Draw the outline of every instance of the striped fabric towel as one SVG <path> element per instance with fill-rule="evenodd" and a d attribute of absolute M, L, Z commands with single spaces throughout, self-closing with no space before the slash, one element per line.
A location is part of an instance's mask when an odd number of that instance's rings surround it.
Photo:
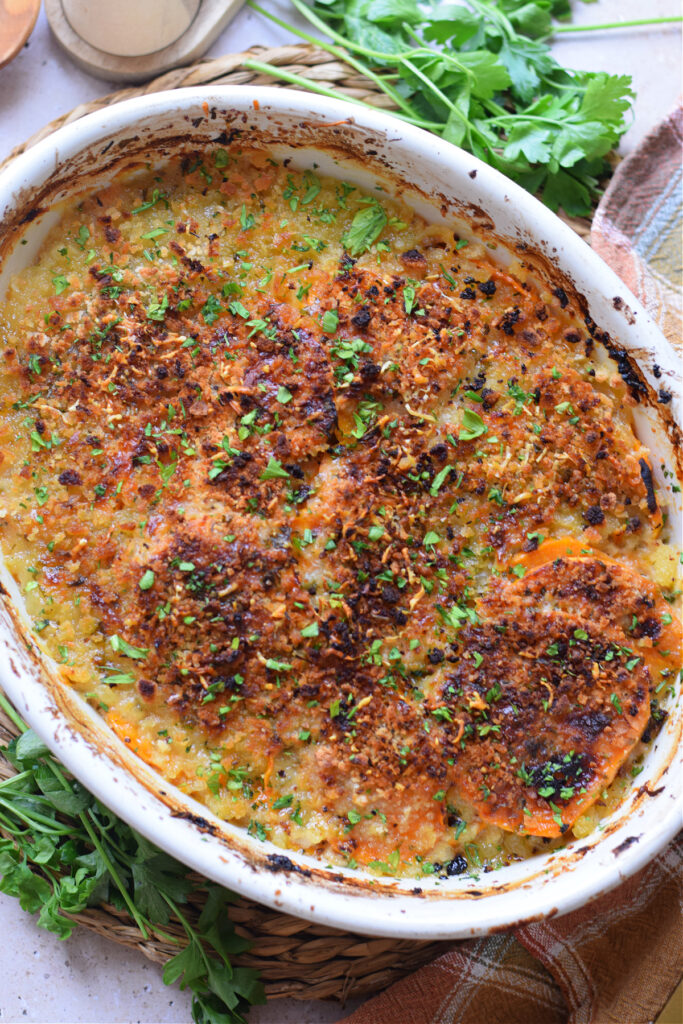
<path fill-rule="evenodd" d="M 621 163 L 595 215 L 591 233 L 591 245 L 640 299 L 670 341 L 682 351 L 683 336 L 683 105 L 678 105 L 668 118 L 650 133 L 635 153 Z"/>
<path fill-rule="evenodd" d="M 443 956 L 362 1005 L 344 1024 L 652 1024 L 683 975 L 683 831 L 665 853 L 619 888 L 569 915 L 487 938 L 461 942 Z"/>

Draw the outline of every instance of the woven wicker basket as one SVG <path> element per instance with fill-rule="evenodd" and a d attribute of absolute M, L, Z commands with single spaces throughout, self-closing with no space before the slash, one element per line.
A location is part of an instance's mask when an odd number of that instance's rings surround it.
<path fill-rule="evenodd" d="M 258 968 L 269 998 L 288 997 L 300 999 L 342 999 L 376 992 L 452 947 L 453 943 L 372 938 L 303 921 L 241 898 L 229 910 L 239 933 L 251 941 L 251 950 L 235 958 L 235 965 Z M 173 70 L 141 86 L 124 89 L 79 106 L 44 127 L 10 154 L 10 160 L 62 126 L 121 100 L 169 89 L 210 84 L 250 85 L 281 84 L 244 66 L 246 60 L 256 59 L 334 89 L 341 94 L 390 110 L 393 102 L 372 83 L 339 60 L 333 60 L 326 51 L 302 44 L 272 48 L 255 47 L 245 53 L 231 54 Z M 138 950 L 151 960 L 162 963 L 177 952 L 177 947 L 158 938 L 144 940 L 128 915 L 107 904 L 75 915 L 79 923 L 117 942 Z M 4 745 L 17 731 L 0 709 L 0 740 Z M 589 220 L 564 218 L 586 239 L 590 230 Z M 13 767 L 0 756 L 0 779 L 13 774 Z M 189 907 L 188 918 L 194 922 L 201 911 L 200 899 Z M 180 925 L 167 927 L 168 932 L 183 935 Z"/>

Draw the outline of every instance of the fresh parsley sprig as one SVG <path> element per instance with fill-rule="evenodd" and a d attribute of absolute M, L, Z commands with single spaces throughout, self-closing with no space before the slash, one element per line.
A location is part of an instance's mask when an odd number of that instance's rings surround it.
<path fill-rule="evenodd" d="M 290 0 L 297 11 L 326 38 L 318 38 L 287 23 L 251 1 L 250 6 L 264 16 L 346 62 L 373 81 L 394 102 L 396 116 L 431 131 L 464 148 L 540 196 L 554 210 L 561 207 L 570 215 L 588 215 L 611 168 L 606 158 L 629 126 L 626 118 L 634 98 L 630 77 L 563 69 L 552 56 L 546 40 L 553 32 L 554 19 L 570 16 L 569 0 L 463 0 L 459 4 L 423 3 L 414 0 L 298 0 Z M 327 95 L 348 99 L 336 90 L 255 60 L 246 62 L 249 67 Z"/>
<path fill-rule="evenodd" d="M 0 891 L 19 899 L 23 909 L 38 916 L 38 925 L 66 939 L 78 923 L 72 916 L 88 907 L 108 903 L 129 913 L 145 941 L 152 935 L 177 944 L 179 940 L 164 927 L 174 920 L 180 923 L 188 941 L 165 965 L 163 979 L 166 985 L 178 981 L 193 992 L 192 1013 L 195 1024 L 244 1024 L 247 1006 L 265 1001 L 256 970 L 232 967 L 230 957 L 247 949 L 249 943 L 236 934 L 226 908 L 235 898 L 229 891 L 190 876 L 188 869 L 150 843 L 105 807 L 63 768 L 33 731 L 28 729 L 1 693 L 0 705 L 21 732 L 1 753 L 17 772 L 0 782 Z M 199 889 L 209 894 L 195 926 L 181 909 Z"/>

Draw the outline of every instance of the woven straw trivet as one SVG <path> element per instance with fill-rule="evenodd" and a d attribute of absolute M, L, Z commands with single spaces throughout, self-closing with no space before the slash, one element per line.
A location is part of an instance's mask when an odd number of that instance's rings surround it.
<path fill-rule="evenodd" d="M 242 897 L 229 910 L 238 932 L 252 942 L 251 950 L 234 958 L 235 965 L 259 969 L 269 999 L 289 997 L 305 1000 L 362 996 L 375 992 L 446 951 L 453 943 L 373 938 L 304 921 L 276 911 Z M 9 161 L 57 129 L 118 101 L 168 89 L 209 85 L 286 85 L 243 66 L 252 57 L 331 88 L 346 96 L 391 110 L 392 102 L 373 83 L 339 60 L 332 59 L 326 51 L 303 44 L 271 48 L 255 47 L 246 53 L 231 54 L 175 69 L 143 85 L 124 89 L 81 105 L 46 125 L 10 153 Z M 144 940 L 128 916 L 112 906 L 104 905 L 74 916 L 79 923 L 118 943 L 135 948 L 151 960 L 161 964 L 177 952 L 177 946 L 159 939 Z M 0 709 L 0 743 L 6 744 L 16 732 L 15 727 Z M 583 238 L 589 238 L 590 220 L 564 218 Z M 13 774 L 13 767 L 0 756 L 0 779 Z M 202 909 L 200 901 L 188 907 L 188 917 L 193 924 Z M 182 928 L 171 925 L 165 930 L 181 936 Z"/>
<path fill-rule="evenodd" d="M 303 999 L 343 999 L 377 992 L 408 972 L 433 959 L 453 944 L 445 942 L 418 942 L 368 937 L 308 922 L 276 911 L 245 898 L 240 898 L 229 908 L 229 915 L 236 925 L 236 931 L 252 943 L 250 950 L 232 958 L 234 966 L 258 968 L 269 999 L 284 997 Z M 177 953 L 179 947 L 156 937 L 145 941 L 127 914 L 109 905 L 100 905 L 73 916 L 79 923 L 109 939 L 138 950 L 151 960 L 161 964 Z M 0 745 L 5 746 L 18 731 L 0 708 Z M 199 891 L 184 910 L 191 924 L 195 925 L 202 908 L 202 895 Z M 0 781 L 15 773 L 13 766 L 0 755 Z M 184 937 L 182 926 L 172 922 L 163 929 L 179 937 Z"/>

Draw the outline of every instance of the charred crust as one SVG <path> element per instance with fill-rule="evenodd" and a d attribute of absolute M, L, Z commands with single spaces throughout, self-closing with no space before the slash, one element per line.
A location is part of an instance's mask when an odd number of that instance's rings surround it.
<path fill-rule="evenodd" d="M 666 709 L 662 708 L 657 700 L 653 698 L 650 702 L 650 709 L 651 713 L 642 736 L 642 742 L 646 744 L 651 742 L 658 734 L 669 715 Z"/>
<path fill-rule="evenodd" d="M 641 371 L 635 362 L 624 349 L 610 343 L 609 337 L 604 343 L 609 355 L 616 363 L 618 371 L 634 400 L 639 402 L 649 393 Z"/>
<path fill-rule="evenodd" d="M 652 471 L 648 463 L 644 458 L 640 458 L 639 463 L 641 476 L 646 492 L 648 510 L 652 515 L 656 512 L 658 507 L 656 498 Z"/>
<path fill-rule="evenodd" d="M 26 212 L 19 220 L 19 224 L 23 225 L 31 222 L 41 215 L 44 211 L 44 208 L 38 207 L 33 207 Z"/>
<path fill-rule="evenodd" d="M 599 505 L 592 505 L 583 514 L 586 521 L 589 525 L 594 526 L 603 524 L 605 520 L 605 515 Z"/>
<path fill-rule="evenodd" d="M 422 264 L 426 263 L 426 257 L 417 249 L 413 248 L 402 253 L 400 258 L 404 262 L 414 264 L 418 263 Z"/>
<path fill-rule="evenodd" d="M 80 473 L 77 471 L 72 469 L 68 469 L 61 472 L 58 476 L 58 482 L 65 486 L 78 486 L 82 484 L 82 479 Z"/>
<path fill-rule="evenodd" d="M 642 836 L 629 836 L 613 850 L 614 856 L 619 856 L 627 850 L 633 845 L 637 843 Z"/>
<path fill-rule="evenodd" d="M 208 833 L 213 836 L 221 834 L 215 825 L 202 816 L 193 813 L 188 811 L 172 810 L 170 816 L 185 820 L 196 826 L 202 832 Z"/>
<path fill-rule="evenodd" d="M 351 323 L 360 330 L 366 329 L 372 318 L 372 312 L 368 306 L 363 306 L 351 319 Z"/>
<path fill-rule="evenodd" d="M 295 873 L 307 878 L 311 877 L 311 871 L 300 867 L 293 862 L 289 857 L 281 854 L 267 854 L 265 860 L 265 865 L 266 869 L 272 872 L 288 872 Z"/>

